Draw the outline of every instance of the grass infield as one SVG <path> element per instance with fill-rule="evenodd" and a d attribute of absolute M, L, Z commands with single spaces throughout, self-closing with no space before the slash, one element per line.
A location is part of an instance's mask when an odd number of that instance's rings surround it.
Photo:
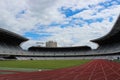
<path fill-rule="evenodd" d="M 79 65 L 84 64 L 90 61 L 91 60 L 26 60 L 20 61 L 13 60 L 9 61 L 0 61 L 0 69 L 5 69 L 6 68 L 11 69 L 12 68 L 19 69 L 17 68 L 24 69 L 53 69 L 64 68 L 68 67 L 75 66 Z"/>
<path fill-rule="evenodd" d="M 119 62 L 120 64 L 120 60 L 114 60 L 115 62 Z"/>

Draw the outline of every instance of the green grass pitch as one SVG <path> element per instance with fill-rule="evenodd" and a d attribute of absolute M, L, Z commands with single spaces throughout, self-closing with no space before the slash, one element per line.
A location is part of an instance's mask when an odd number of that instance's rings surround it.
<path fill-rule="evenodd" d="M 24 60 L 22 61 L 13 60 L 9 61 L 0 61 L 0 67 L 5 68 L 3 67 L 8 68 L 17 68 L 32 69 L 53 69 L 64 68 L 73 66 L 77 66 L 83 64 L 84 64 L 90 61 L 91 60 Z"/>

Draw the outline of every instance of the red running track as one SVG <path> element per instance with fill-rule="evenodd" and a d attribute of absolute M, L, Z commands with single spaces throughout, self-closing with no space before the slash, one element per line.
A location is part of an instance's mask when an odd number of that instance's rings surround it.
<path fill-rule="evenodd" d="M 86 64 L 74 67 L 61 69 L 48 71 L 35 72 L 23 73 L 10 74 L 0 75 L 0 80 L 120 80 L 120 63 L 118 63 L 110 61 L 104 60 L 94 60 Z"/>

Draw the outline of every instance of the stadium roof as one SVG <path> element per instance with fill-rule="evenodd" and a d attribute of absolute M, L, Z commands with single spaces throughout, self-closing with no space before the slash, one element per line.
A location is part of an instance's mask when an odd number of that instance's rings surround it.
<path fill-rule="evenodd" d="M 0 28 L 0 43 L 3 43 L 9 45 L 16 45 L 16 46 L 20 44 L 20 43 L 28 40 L 28 39 L 17 34 L 4 29 Z"/>
<path fill-rule="evenodd" d="M 87 46 L 83 46 L 71 47 L 45 47 L 33 46 L 34 47 L 30 47 L 29 50 L 30 51 L 82 51 L 80 50 L 84 51 L 91 50 L 91 48 Z"/>
<path fill-rule="evenodd" d="M 111 31 L 106 35 L 100 38 L 93 40 L 90 41 L 100 44 L 98 45 L 103 45 L 113 43 L 120 42 L 120 14 L 119 16 Z"/>

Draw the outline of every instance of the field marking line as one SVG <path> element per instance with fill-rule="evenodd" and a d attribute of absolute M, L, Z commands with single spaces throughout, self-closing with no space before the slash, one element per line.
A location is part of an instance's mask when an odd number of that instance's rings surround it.
<path fill-rule="evenodd" d="M 88 63 L 85 69 L 84 67 L 84 70 L 79 73 L 81 74 L 76 75 L 74 79 L 72 80 L 77 80 L 77 76 L 78 77 L 85 72 L 85 70 L 90 68 L 94 63 L 93 62 L 95 61 L 91 61 L 90 63 L 89 61 L 89 65 Z"/>
<path fill-rule="evenodd" d="M 107 80 L 107 76 L 103 67 L 103 64 L 105 64 L 105 63 L 102 62 L 101 64 L 101 67 L 104 75 L 105 80 Z M 108 64 L 106 63 L 106 64 Z"/>
<path fill-rule="evenodd" d="M 120 73 L 119 73 L 115 71 L 114 71 L 112 67 L 109 67 L 111 70 L 119 76 L 120 76 Z M 113 64 L 109 64 L 109 65 L 114 66 L 116 65 L 112 63 Z M 120 69 L 119 67 L 118 70 Z"/>
<path fill-rule="evenodd" d="M 92 70 L 90 77 L 89 75 L 89 80 L 91 80 L 94 72 L 96 70 L 98 62 L 97 64 L 96 62 L 93 70 L 93 72 Z"/>
<path fill-rule="evenodd" d="M 71 73 L 67 74 L 66 73 L 70 72 L 72 69 L 73 71 L 73 69 L 78 67 L 79 69 L 79 66 L 75 67 L 68 68 L 68 70 L 64 72 L 62 71 L 58 72 L 57 70 L 58 73 L 57 74 L 54 72 L 53 71 L 54 75 L 50 75 L 45 78 L 43 77 L 41 77 L 41 79 L 52 78 L 54 78 L 54 76 L 56 79 L 57 80 L 58 78 L 55 77 L 59 76 L 62 74 L 66 74 L 67 75 L 63 75 L 66 76 L 70 74 L 73 74 Z M 66 68 L 65 67 L 65 69 L 66 69 Z M 61 76 L 61 78 L 62 78 L 62 77 Z M 64 78 L 65 77 L 63 77 L 63 78 Z M 55 80 L 55 79 L 54 79 L 54 80 Z"/>
<path fill-rule="evenodd" d="M 72 67 L 74 68 L 66 72 L 62 73 L 63 74 L 64 74 L 63 76 L 55 79 L 53 80 L 56 80 L 64 78 L 65 76 L 69 76 L 73 75 L 73 73 L 78 71 L 82 69 L 80 68 L 83 68 L 87 65 L 91 63 L 92 61 L 85 64 L 75 67 Z M 72 72 L 71 73 L 71 71 L 72 71 Z M 69 72 L 69 73 L 68 74 L 68 72 Z M 65 73 L 66 73 L 67 74 L 65 74 Z M 77 73 L 76 72 L 76 74 L 77 74 Z"/>

